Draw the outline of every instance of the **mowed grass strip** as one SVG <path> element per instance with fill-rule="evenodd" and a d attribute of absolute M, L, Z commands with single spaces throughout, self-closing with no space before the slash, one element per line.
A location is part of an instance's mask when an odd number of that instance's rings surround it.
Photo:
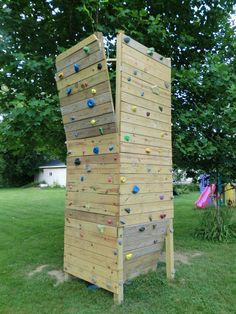
<path fill-rule="evenodd" d="M 175 234 L 175 250 L 177 251 L 176 278 L 173 282 L 167 282 L 165 278 L 165 263 L 159 261 L 157 271 L 140 277 L 125 286 L 125 303 L 120 306 L 114 306 L 112 296 L 109 292 L 99 289 L 94 291 L 87 288 L 87 283 L 77 279 L 66 281 L 56 286 L 56 280 L 47 273 L 54 270 L 61 272 L 63 262 L 63 234 L 65 189 L 58 189 L 21 188 L 17 189 L 0 189 L 0 314 L 9 314 L 74 313 L 112 313 L 182 313 L 209 313 L 236 313 L 236 243 L 224 244 L 214 244 L 193 238 L 193 231 L 198 222 L 199 211 L 193 209 L 198 192 L 176 197 L 175 202 L 175 218 L 174 222 Z M 41 271 L 30 274 L 41 265 Z"/>

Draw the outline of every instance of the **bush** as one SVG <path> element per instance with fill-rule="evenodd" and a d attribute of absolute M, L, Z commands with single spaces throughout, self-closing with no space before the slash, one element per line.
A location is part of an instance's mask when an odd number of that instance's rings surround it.
<path fill-rule="evenodd" d="M 211 241 L 216 242 L 227 242 L 233 239 L 236 239 L 236 225 L 233 221 L 233 214 L 236 208 L 231 208 L 224 206 L 219 208 L 209 207 L 200 212 L 200 222 L 199 226 L 195 230 L 195 237 L 202 239 Z"/>
<path fill-rule="evenodd" d="M 189 194 L 190 192 L 199 191 L 199 186 L 196 184 L 193 183 L 189 184 L 174 184 L 173 188 L 174 192 L 174 195 Z"/>

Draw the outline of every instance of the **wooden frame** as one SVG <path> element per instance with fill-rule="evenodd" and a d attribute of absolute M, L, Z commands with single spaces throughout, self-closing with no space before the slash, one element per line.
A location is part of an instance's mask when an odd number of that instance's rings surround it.
<path fill-rule="evenodd" d="M 166 242 L 166 270 L 168 279 L 172 279 L 174 275 L 173 236 L 172 158 L 171 139 L 171 69 L 170 60 L 156 53 L 120 32 L 117 37 L 117 56 L 113 59 L 106 59 L 102 33 L 96 33 L 59 55 L 56 60 L 57 73 L 56 79 L 67 142 L 67 186 L 65 224 L 64 271 L 114 293 L 114 302 L 119 304 L 124 300 L 123 288 L 124 282 L 146 272 L 155 270 L 158 258 Z M 114 112 L 107 62 L 116 62 L 116 109 Z"/>

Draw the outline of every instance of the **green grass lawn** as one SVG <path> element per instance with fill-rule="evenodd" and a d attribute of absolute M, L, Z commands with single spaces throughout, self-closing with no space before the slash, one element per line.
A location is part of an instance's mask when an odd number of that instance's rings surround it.
<path fill-rule="evenodd" d="M 236 243 L 226 244 L 214 244 L 194 239 L 192 234 L 197 222 L 198 211 L 193 211 L 193 204 L 199 193 L 194 193 L 175 198 L 175 248 L 180 257 L 189 256 L 189 263 L 176 262 L 176 279 L 170 283 L 165 280 L 165 263 L 159 263 L 157 271 L 140 277 L 125 286 L 125 303 L 120 306 L 113 305 L 113 299 L 111 294 L 101 289 L 93 291 L 88 289 L 85 282 L 77 279 L 63 283 L 55 287 L 55 280 L 47 274 L 49 270 L 62 270 L 63 254 L 63 222 L 64 200 L 65 191 L 61 189 L 45 189 L 30 188 L 26 189 L 0 189 L 0 314 L 8 314 L 75 313 L 127 313 L 131 314 L 152 313 L 168 313 L 207 313 L 236 313 Z M 27 275 L 41 265 L 48 265 L 42 271 L 31 276 Z M 200 252 L 199 256 L 192 257 L 196 252 Z"/>

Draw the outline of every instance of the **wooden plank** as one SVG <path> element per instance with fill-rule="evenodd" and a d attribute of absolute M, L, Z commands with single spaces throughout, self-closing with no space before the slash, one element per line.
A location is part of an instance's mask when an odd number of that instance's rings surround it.
<path fill-rule="evenodd" d="M 155 184 L 151 183 L 145 184 L 139 184 L 140 191 L 138 192 L 141 194 L 145 193 L 149 193 L 166 192 L 172 192 L 173 188 L 172 182 L 167 182 Z M 133 186 L 132 184 L 121 184 L 120 187 L 120 194 L 122 195 L 126 194 L 130 194 L 132 190 Z"/>
<path fill-rule="evenodd" d="M 90 242 L 99 244 L 104 246 L 113 248 L 113 249 L 117 248 L 117 238 L 113 237 L 106 236 L 100 233 L 92 233 L 85 231 L 87 230 L 82 231 L 78 228 L 69 227 L 65 227 L 65 237 L 68 236 L 72 237 L 78 241 L 79 241 L 82 239 Z M 96 265 L 96 260 L 94 262 Z M 82 257 L 81 255 L 81 259 L 83 259 Z M 104 261 L 104 256 L 103 259 Z"/>
<path fill-rule="evenodd" d="M 165 102 L 166 103 L 161 105 L 153 101 L 151 101 L 140 95 L 136 96 L 122 91 L 121 97 L 121 101 L 146 109 L 146 111 L 153 111 L 149 113 L 156 112 L 160 112 L 164 115 L 171 115 L 171 107 L 166 105 L 167 104 L 166 100 Z"/>
<path fill-rule="evenodd" d="M 163 182 L 172 182 L 172 175 L 168 174 L 150 173 L 140 173 L 142 174 L 136 173 L 132 173 L 132 175 L 129 175 L 123 172 L 120 173 L 121 176 L 125 176 L 126 180 L 126 184 L 131 183 L 136 185 L 140 183 L 148 183 L 152 182 L 153 184 Z"/>
<path fill-rule="evenodd" d="M 166 235 L 166 230 L 168 226 L 169 222 L 169 220 L 163 220 L 161 221 L 153 221 L 151 222 L 138 224 L 130 226 L 125 226 L 123 235 L 125 239 L 126 238 L 130 237 L 130 235 L 134 235 L 139 233 L 142 237 L 143 233 L 142 232 L 140 233 L 140 228 L 140 227 L 144 227 L 145 229 L 143 232 L 147 233 L 149 235 L 154 235 L 158 232 L 163 234 L 164 232 Z"/>
<path fill-rule="evenodd" d="M 63 100 L 64 102 L 64 98 L 69 99 L 70 97 L 71 99 L 74 94 L 78 94 L 78 92 L 82 91 L 82 92 L 87 90 L 91 91 L 92 88 L 97 85 L 104 82 L 107 82 L 107 75 L 105 69 L 101 69 L 99 72 L 81 81 L 79 81 L 70 86 L 72 89 L 71 94 L 69 95 L 67 95 L 66 88 L 61 89 L 59 92 L 59 96 L 60 102 Z M 68 100 L 65 101 L 68 102 Z"/>
<path fill-rule="evenodd" d="M 90 50 L 90 54 L 88 55 L 85 53 L 83 49 L 81 49 L 77 51 L 68 57 L 57 63 L 56 66 L 58 72 L 63 71 L 64 77 L 64 78 L 74 73 L 74 68 L 73 66 L 75 63 L 79 65 L 79 70 L 80 70 L 91 64 L 103 59 L 101 49 L 98 42 L 96 42 L 98 41 L 94 42 L 89 45 L 88 46 Z M 56 78 L 57 80 L 61 80 L 60 79 L 57 72 Z M 96 60 L 95 62 L 93 61 Z"/>
<path fill-rule="evenodd" d="M 79 200 L 72 202 L 72 205 L 70 200 L 66 200 L 66 208 L 70 208 L 72 210 L 76 210 L 93 213 L 103 214 L 107 215 L 114 216 L 118 215 L 119 211 L 119 207 L 115 205 L 108 205 L 93 203 L 86 202 L 82 202 Z"/>
<path fill-rule="evenodd" d="M 127 93 L 134 96 L 138 97 L 142 97 L 142 98 L 155 103 L 159 105 L 164 106 L 171 107 L 171 103 L 170 99 L 166 98 L 152 92 L 153 91 L 149 88 L 143 88 L 140 86 L 135 85 L 131 84 L 126 80 L 122 80 L 122 93 Z M 144 96 L 141 96 L 143 92 L 144 92 Z M 121 96 L 122 100 L 124 97 Z"/>
<path fill-rule="evenodd" d="M 116 255 L 116 260 L 97 254 L 93 252 L 88 251 L 84 249 L 77 248 L 69 245 L 65 245 L 64 250 L 64 254 L 68 256 L 73 256 L 83 260 L 87 260 L 94 261 L 94 263 L 99 264 L 97 265 L 105 266 L 109 268 L 114 270 L 118 270 L 118 263 L 117 261 L 118 259 Z"/>
<path fill-rule="evenodd" d="M 101 70 L 98 70 L 97 65 L 97 63 L 95 63 L 88 67 L 77 73 L 75 73 L 62 80 L 56 82 L 57 84 L 57 88 L 59 91 L 65 89 L 65 88 L 81 81 L 89 78 L 95 74 L 96 73 L 100 73 Z M 98 62 L 102 64 L 102 68 L 105 73 L 107 70 L 107 65 L 105 60 Z"/>
<path fill-rule="evenodd" d="M 131 214 L 138 214 L 147 213 L 151 214 L 153 212 L 164 211 L 169 209 L 173 209 L 173 202 L 171 202 L 168 200 L 160 200 L 153 202 L 149 203 L 133 204 L 132 205 L 132 206 L 121 205 L 120 208 L 120 215 L 126 219 L 125 216 L 129 216 Z"/>
<path fill-rule="evenodd" d="M 108 215 L 104 215 L 82 211 L 70 209 L 66 209 L 65 213 L 65 217 L 68 218 L 80 220 L 94 223 L 99 224 L 111 226 L 117 226 L 119 223 L 119 221 L 117 217 L 112 216 Z"/>
<path fill-rule="evenodd" d="M 118 164 L 119 160 L 119 154 L 117 153 L 114 153 L 112 154 L 87 155 L 80 156 L 81 164 L 92 164 L 96 163 L 107 164 Z M 67 160 L 67 166 L 74 165 L 74 157 L 70 157 L 70 155 L 68 155 Z"/>
<path fill-rule="evenodd" d="M 93 42 L 98 40 L 98 39 L 94 34 L 81 41 L 72 47 L 63 52 L 59 55 L 56 58 L 56 63 L 57 63 L 75 52 L 92 43 Z"/>
<path fill-rule="evenodd" d="M 129 144 L 130 143 L 137 145 L 145 145 L 145 148 L 150 147 L 155 147 L 171 149 L 171 140 L 169 139 L 162 139 L 149 136 L 141 135 L 129 132 L 125 132 L 121 132 L 121 141 L 124 142 L 125 135 L 128 133 L 130 136 Z M 163 138 L 168 135 L 165 134 L 165 136 L 163 136 Z M 131 128 L 127 129 L 130 130 L 131 130 Z M 143 151 L 142 154 L 143 156 Z"/>
<path fill-rule="evenodd" d="M 75 130 L 76 131 L 66 132 L 66 137 L 67 141 L 72 140 L 82 139 L 88 137 L 88 135 L 91 137 L 93 137 L 101 135 L 100 132 L 100 128 L 102 127 L 105 136 L 106 135 L 112 133 L 116 133 L 116 124 L 114 123 L 108 123 L 108 124 L 91 128 L 86 128 L 79 131 Z"/>
<path fill-rule="evenodd" d="M 146 158 L 146 155 L 151 156 L 156 156 L 156 159 L 159 159 L 161 164 L 164 165 L 168 162 L 168 164 L 171 164 L 172 151 L 170 146 L 169 150 L 168 148 L 158 147 L 153 146 L 147 147 L 150 149 L 149 153 L 146 152 L 147 146 L 147 145 L 136 144 L 132 143 L 122 142 L 120 145 L 120 151 L 123 153 L 128 153 L 133 155 L 138 154 L 141 158 L 143 154 L 144 156 L 142 157 Z M 165 158 L 164 159 L 164 160 L 161 159 Z"/>
<path fill-rule="evenodd" d="M 122 44 L 123 34 L 121 33 L 120 32 L 117 36 L 116 59 L 117 57 L 116 68 L 116 114 L 116 119 L 117 129 L 119 133 L 120 127 L 120 120 L 121 102 L 121 92 L 122 70 L 122 61 L 123 57 Z"/>
<path fill-rule="evenodd" d="M 92 118 L 88 118 L 81 121 L 76 121 L 78 122 L 71 123 L 64 125 L 65 131 L 68 132 L 85 129 L 88 129 L 88 132 L 87 137 L 91 137 L 89 128 L 90 129 L 92 129 L 94 126 L 90 123 L 91 119 Z M 96 125 L 95 126 L 104 127 L 102 126 L 111 123 L 115 123 L 115 117 L 114 113 L 109 113 L 107 114 L 103 114 L 105 115 L 95 117 L 96 121 Z"/>
<path fill-rule="evenodd" d="M 73 183 L 73 182 L 69 184 L 68 185 L 68 191 L 73 192 L 82 192 L 86 193 L 103 194 L 109 195 L 113 194 L 115 195 L 120 193 L 119 185 L 103 184 L 96 184 L 96 183 L 92 185 L 90 184 L 84 184 L 83 182 L 79 182 Z"/>
<path fill-rule="evenodd" d="M 172 209 L 169 209 L 165 210 L 161 210 L 157 212 L 146 213 L 134 215 L 130 215 L 122 217 L 121 215 L 120 220 L 124 222 L 126 226 L 136 224 L 140 224 L 150 222 L 150 216 L 153 221 L 161 221 L 164 219 L 170 219 L 174 217 L 174 213 Z M 148 207 L 148 203 L 144 204 Z M 127 208 L 127 203 L 126 206 Z"/>
<path fill-rule="evenodd" d="M 166 244 L 166 275 L 169 280 L 173 279 L 175 275 L 174 262 L 174 253 L 173 234 L 173 221 L 171 220 L 168 227 L 167 232 L 165 244 Z"/>
<path fill-rule="evenodd" d="M 141 193 L 133 194 L 131 190 L 130 194 L 121 195 L 120 198 L 120 205 L 126 205 L 137 204 L 141 202 L 146 203 L 150 202 L 154 202 L 158 200 L 163 196 L 165 200 L 170 200 L 171 202 L 172 196 L 172 192 L 151 193 Z"/>
<path fill-rule="evenodd" d="M 111 175 L 105 174 L 94 174 L 91 172 L 89 172 L 85 175 L 80 175 L 79 170 L 78 173 L 76 173 L 70 174 L 69 181 L 74 182 L 78 182 L 79 179 L 80 181 L 82 176 L 83 177 L 83 181 L 89 184 L 100 183 L 108 183 L 119 184 L 120 180 L 120 176 L 117 174 L 109 174 Z"/>
<path fill-rule="evenodd" d="M 122 163 L 120 167 L 120 170 L 122 174 L 150 174 L 148 175 L 155 174 L 159 174 L 164 170 L 160 169 L 164 166 L 166 166 L 164 169 L 165 174 L 167 172 L 166 170 L 171 167 L 171 159 L 169 158 L 156 157 L 157 160 L 158 158 L 157 164 L 139 164 L 141 163 L 135 164 L 126 164 Z M 152 176 L 150 176 L 150 182 L 144 182 L 146 183 L 150 183 L 152 179 Z M 169 175 L 167 181 L 170 179 Z M 170 182 L 172 181 L 170 180 L 169 180 Z"/>
<path fill-rule="evenodd" d="M 86 267 L 82 268 L 81 266 L 70 264 L 65 258 L 64 266 L 64 270 L 68 273 L 79 278 L 89 282 L 95 284 L 104 289 L 110 291 L 114 293 L 118 293 L 118 291 L 119 291 L 117 282 L 112 282 L 109 278 L 105 278 L 96 273 L 97 274 L 89 272 Z"/>
<path fill-rule="evenodd" d="M 127 45 L 128 46 L 132 48 L 145 55 L 146 57 L 147 53 L 147 47 L 146 47 L 140 43 L 132 39 L 131 39 Z M 153 56 L 149 57 L 156 61 L 160 62 L 159 63 L 164 65 L 168 67 L 171 67 L 171 63 L 169 58 L 165 58 L 165 57 L 161 55 L 154 51 Z M 123 35 L 122 41 L 124 46 L 124 42 L 123 40 L 125 35 Z"/>
<path fill-rule="evenodd" d="M 110 205 L 114 205 L 114 206 L 118 205 L 119 201 L 119 199 L 117 195 L 109 195 L 101 194 L 87 193 L 73 192 L 69 192 L 68 190 L 67 194 L 66 199 L 72 202 L 72 203 L 77 201 L 75 200 L 79 200 L 81 202 L 86 202 L 99 204 Z"/>
<path fill-rule="evenodd" d="M 123 122 L 135 124 L 140 126 L 144 126 L 144 127 L 148 126 L 148 127 L 153 129 L 153 132 L 157 131 L 155 130 L 160 130 L 164 132 L 171 132 L 171 125 L 167 123 L 159 121 L 154 120 L 146 117 L 143 117 L 135 116 L 131 114 L 121 112 L 121 120 L 123 124 Z"/>
<path fill-rule="evenodd" d="M 65 222 L 65 226 L 70 227 L 78 228 L 82 231 L 86 231 L 92 233 L 99 234 L 100 232 L 100 230 L 98 224 L 90 222 L 82 221 L 83 220 L 74 219 L 67 217 L 66 216 Z M 103 232 L 103 235 L 114 237 L 117 237 L 117 228 L 110 226 L 105 225 Z M 79 242 L 84 241 L 81 238 Z"/>
<path fill-rule="evenodd" d="M 159 243 L 148 246 L 143 247 L 135 249 L 136 250 L 130 250 L 124 253 L 123 256 L 124 264 L 130 263 L 131 262 L 137 258 L 151 253 L 157 252 L 161 252 L 163 247 L 164 242 L 159 242 Z M 131 261 L 127 261 L 126 258 L 126 254 L 128 254 L 130 253 L 132 254 L 132 258 Z"/>

